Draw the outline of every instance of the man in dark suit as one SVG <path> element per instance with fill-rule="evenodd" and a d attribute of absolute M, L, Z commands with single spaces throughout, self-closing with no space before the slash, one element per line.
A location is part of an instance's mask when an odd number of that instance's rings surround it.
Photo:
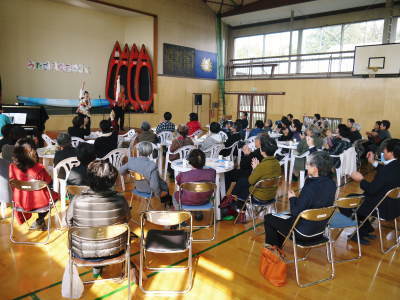
<path fill-rule="evenodd" d="M 387 143 L 383 153 L 384 155 L 384 161 L 379 163 L 376 161 L 372 152 L 368 152 L 367 156 L 368 160 L 376 169 L 376 174 L 373 180 L 370 182 L 366 180 L 360 172 L 353 172 L 351 175 L 352 179 L 360 183 L 360 188 L 364 190 L 365 200 L 357 211 L 357 215 L 361 223 L 371 212 L 378 203 L 385 195 L 390 190 L 397 187 L 400 187 L 400 163 L 399 159 L 400 155 L 400 139 L 390 139 Z M 400 214 L 400 200 L 387 198 L 380 206 L 379 209 L 381 216 L 388 220 L 393 219 Z M 371 234 L 375 230 L 368 219 L 359 230 L 361 242 L 364 244 L 370 243 L 365 239 L 367 238 L 373 239 L 377 237 Z"/>
<path fill-rule="evenodd" d="M 57 144 L 58 144 L 60 148 L 61 149 L 55 152 L 54 161 L 54 167 L 56 167 L 58 163 L 65 159 L 72 157 L 76 157 L 77 155 L 76 149 L 72 147 L 71 141 L 71 137 L 69 134 L 65 133 L 60 133 L 57 138 Z M 62 168 L 58 174 L 58 178 L 63 179 L 65 179 L 65 174 L 66 176 L 64 169 Z"/>

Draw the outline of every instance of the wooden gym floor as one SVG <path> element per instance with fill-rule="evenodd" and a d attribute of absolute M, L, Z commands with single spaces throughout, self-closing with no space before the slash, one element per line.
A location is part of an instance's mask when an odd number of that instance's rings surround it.
<path fill-rule="evenodd" d="M 363 256 L 359 261 L 336 264 L 336 279 L 312 287 L 298 288 L 295 279 L 294 266 L 289 264 L 287 285 L 280 287 L 274 287 L 263 279 L 259 272 L 259 259 L 265 236 L 261 235 L 255 238 L 249 222 L 245 225 L 233 225 L 233 221 L 222 221 L 217 224 L 217 237 L 215 241 L 207 243 L 194 243 L 193 250 L 195 271 L 193 288 L 188 294 L 169 298 L 182 299 L 316 299 L 380 299 L 400 299 L 400 262 L 399 249 L 383 256 L 378 249 L 379 244 L 376 240 L 368 246 L 363 246 Z M 61 281 L 68 256 L 66 232 L 52 230 L 50 244 L 43 246 L 17 245 L 9 241 L 10 225 L 10 209 L 8 209 L 8 217 L 0 222 L 0 262 L 1 266 L 0 279 L 0 299 L 50 300 L 61 299 Z M 127 299 L 127 280 L 120 283 L 109 282 L 86 285 L 82 299 Z M 313 250 L 308 261 L 301 264 L 301 274 L 305 280 L 316 280 L 329 275 L 324 248 Z M 186 285 L 186 273 L 170 272 L 166 274 L 148 273 L 149 278 L 144 285 L 151 289 L 177 289 Z M 356 254 L 356 243 L 347 242 L 345 231 L 336 242 L 336 255 L 341 258 Z M 173 266 L 186 263 L 184 255 L 159 255 L 149 257 L 152 263 Z M 25 226 L 15 225 L 17 238 L 41 239 L 46 234 L 34 232 L 28 233 Z M 161 296 L 145 296 L 133 282 L 131 288 L 132 299 L 169 299 Z M 358 184 L 351 182 L 341 187 L 339 197 L 352 192 L 360 192 Z M 138 240 L 133 240 L 131 250 L 132 261 L 139 264 Z M 78 268 L 83 279 L 88 279 L 92 277 L 90 268 Z M 119 266 L 103 269 L 104 277 L 118 273 Z M 287 209 L 287 196 L 280 198 L 278 209 Z M 384 232 L 388 239 L 393 238 L 393 232 L 388 224 Z M 208 229 L 203 229 L 195 233 L 195 237 L 206 237 Z M 283 194 L 288 190 L 284 181 L 279 189 Z M 291 243 L 285 250 L 288 255 L 292 254 Z M 140 229 L 135 225 L 131 225 L 132 230 L 138 234 Z M 154 200 L 153 206 L 161 208 Z M 297 183 L 293 183 L 293 189 L 297 189 Z M 257 226 L 260 231 L 264 226 Z M 130 195 L 126 193 L 127 200 Z M 136 213 L 133 218 L 138 218 Z M 370 171 L 368 178 L 372 176 Z"/>

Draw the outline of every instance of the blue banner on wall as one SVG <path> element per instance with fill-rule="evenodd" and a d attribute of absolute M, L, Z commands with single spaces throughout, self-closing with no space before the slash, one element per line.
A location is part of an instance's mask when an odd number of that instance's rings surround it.
<path fill-rule="evenodd" d="M 195 50 L 195 77 L 200 78 L 216 79 L 217 77 L 217 54 L 215 53 L 197 50 Z"/>

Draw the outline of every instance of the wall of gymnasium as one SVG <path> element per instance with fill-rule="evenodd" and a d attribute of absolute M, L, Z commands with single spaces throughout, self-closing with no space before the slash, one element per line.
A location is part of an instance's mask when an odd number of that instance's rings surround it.
<path fill-rule="evenodd" d="M 154 53 L 154 48 L 158 48 L 158 73 L 162 75 L 162 55 L 163 43 L 172 43 L 207 51 L 216 52 L 215 17 L 212 11 L 201 1 L 172 0 L 174 1 L 142 0 L 132 2 L 112 0 L 106 2 L 158 15 L 158 45 L 153 45 L 153 17 L 142 15 L 131 17 L 120 16 L 109 12 L 73 6 L 64 1 L 46 0 L 8 0 L 0 2 L 0 32 L 4 42 L 0 50 L 0 68 L 3 90 L 3 103 L 14 103 L 16 95 L 35 97 L 77 99 L 81 83 L 84 79 L 93 98 L 104 97 L 104 93 L 108 59 L 115 40 L 147 45 L 151 57 Z M 159 76 L 155 98 L 154 114 L 132 114 L 129 121 L 126 116 L 126 124 L 136 127 L 144 120 L 158 123 L 165 111 L 172 111 L 176 123 L 186 122 L 188 113 L 192 111 L 192 93 L 211 93 L 213 102 L 217 102 L 217 82 L 213 80 L 205 80 Z M 84 63 L 90 67 L 90 74 L 38 71 L 31 71 L 26 68 L 27 58 L 40 61 L 48 60 L 69 63 Z M 53 115 L 47 123 L 47 127 L 56 130 L 64 130 L 71 122 L 71 115 Z M 93 123 L 95 128 L 104 115 L 93 115 Z"/>
<path fill-rule="evenodd" d="M 291 113 L 302 121 L 303 115 L 312 115 L 317 112 L 326 117 L 341 117 L 345 122 L 347 118 L 354 118 L 362 127 L 362 133 L 372 128 L 376 120 L 389 119 L 392 124 L 390 129 L 393 137 L 400 137 L 400 127 L 398 116 L 400 109 L 400 78 L 336 78 L 334 79 L 287 79 L 265 80 L 235 80 L 226 82 L 226 90 L 230 91 L 285 92 L 284 96 L 268 96 L 267 109 L 267 119 L 278 120 L 281 116 Z M 228 95 L 226 101 L 227 114 L 236 118 L 238 95 Z"/>

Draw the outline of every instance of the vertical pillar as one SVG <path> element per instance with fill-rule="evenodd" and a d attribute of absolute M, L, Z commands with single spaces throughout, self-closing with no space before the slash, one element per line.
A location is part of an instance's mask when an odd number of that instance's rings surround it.
<path fill-rule="evenodd" d="M 393 30 L 392 28 L 393 24 L 393 0 L 386 0 L 385 8 L 386 8 L 384 23 L 383 36 L 382 44 L 383 43 L 390 43 L 394 38 L 392 34 Z M 392 35 L 392 39 L 391 37 Z"/>
<path fill-rule="evenodd" d="M 225 88 L 224 67 L 223 42 L 222 37 L 222 23 L 221 16 L 219 13 L 217 16 L 216 22 L 216 31 L 217 53 L 217 73 L 218 87 L 219 99 L 222 103 L 222 110 L 224 116 L 226 114 L 225 95 Z"/>

